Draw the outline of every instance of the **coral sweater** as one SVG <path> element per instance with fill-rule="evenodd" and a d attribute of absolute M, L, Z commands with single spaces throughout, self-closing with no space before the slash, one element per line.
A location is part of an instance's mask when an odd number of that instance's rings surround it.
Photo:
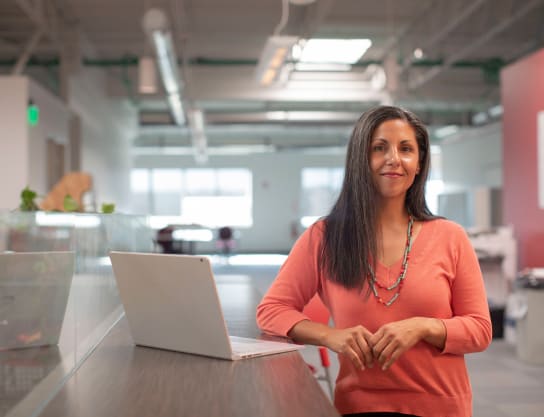
<path fill-rule="evenodd" d="M 345 288 L 329 280 L 326 273 L 319 266 L 319 250 L 322 239 L 324 223 L 319 222 L 307 230 L 297 241 L 275 280 L 257 309 L 257 321 L 260 328 L 268 333 L 285 336 L 296 323 L 308 319 L 302 312 L 304 306 L 317 292 L 329 310 L 337 328 L 347 328 L 362 325 L 374 333 L 384 324 L 416 316 L 442 319 L 447 332 L 445 346 L 442 351 L 422 340 L 406 352 L 385 372 L 378 366 L 363 370 L 356 369 L 346 357 L 339 355 L 340 369 L 336 384 L 335 405 L 341 414 L 364 412 L 395 412 L 433 417 L 470 417 L 472 413 L 472 393 L 463 354 L 485 350 L 491 340 L 491 324 L 483 281 L 477 258 L 469 240 L 462 228 L 451 221 L 439 219 L 425 222 L 413 243 L 406 277 L 399 298 L 389 307 L 382 305 L 372 296 Z M 379 263 L 376 267 L 376 277 L 382 283 L 393 283 L 399 276 L 402 260 L 388 267 Z M 378 290 L 387 301 L 395 291 Z"/>

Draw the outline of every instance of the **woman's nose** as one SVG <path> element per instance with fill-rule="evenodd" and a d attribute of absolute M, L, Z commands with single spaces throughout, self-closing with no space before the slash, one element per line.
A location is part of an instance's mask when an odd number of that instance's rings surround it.
<path fill-rule="evenodd" d="M 399 154 L 397 150 L 395 148 L 391 147 L 388 151 L 386 155 L 386 160 L 388 163 L 395 164 L 399 162 L 400 160 Z"/>

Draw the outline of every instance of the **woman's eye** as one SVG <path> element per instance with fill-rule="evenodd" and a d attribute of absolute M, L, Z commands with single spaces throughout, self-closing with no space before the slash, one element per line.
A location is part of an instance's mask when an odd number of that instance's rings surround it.
<path fill-rule="evenodd" d="M 372 150 L 376 152 L 380 152 L 384 150 L 385 149 L 384 145 L 374 145 L 372 149 Z"/>
<path fill-rule="evenodd" d="M 412 147 L 408 146 L 405 146 L 401 148 L 401 151 L 404 152 L 410 152 L 412 151 Z"/>

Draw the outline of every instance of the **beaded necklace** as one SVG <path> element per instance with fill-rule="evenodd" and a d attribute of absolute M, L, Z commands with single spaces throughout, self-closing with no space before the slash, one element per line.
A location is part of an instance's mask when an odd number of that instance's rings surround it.
<path fill-rule="evenodd" d="M 413 217 L 410 214 L 407 230 L 407 237 L 400 274 L 396 281 L 391 286 L 386 286 L 379 283 L 376 278 L 375 273 L 371 265 L 369 265 L 370 274 L 369 274 L 368 278 L 371 289 L 377 301 L 386 306 L 389 306 L 394 303 L 399 296 L 407 272 L 409 257 L 412 245 L 412 228 L 414 221 Z M 389 291 L 398 288 L 392 297 L 388 301 L 384 301 L 382 297 L 379 296 L 377 287 Z"/>

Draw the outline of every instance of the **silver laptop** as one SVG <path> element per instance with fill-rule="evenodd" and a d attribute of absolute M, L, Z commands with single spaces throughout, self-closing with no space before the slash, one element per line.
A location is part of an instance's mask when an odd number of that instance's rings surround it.
<path fill-rule="evenodd" d="M 109 252 L 120 295 L 133 339 L 137 345 L 171 350 L 231 360 L 267 355 L 296 350 L 304 347 L 295 344 L 244 338 L 229 336 L 222 311 L 209 259 L 205 257 L 185 255 L 170 255 L 149 253 Z"/>
<path fill-rule="evenodd" d="M 0 350 L 50 345 L 57 345 L 63 323 L 74 270 L 74 252 L 25 252 L 23 253 L 0 253 Z"/>

